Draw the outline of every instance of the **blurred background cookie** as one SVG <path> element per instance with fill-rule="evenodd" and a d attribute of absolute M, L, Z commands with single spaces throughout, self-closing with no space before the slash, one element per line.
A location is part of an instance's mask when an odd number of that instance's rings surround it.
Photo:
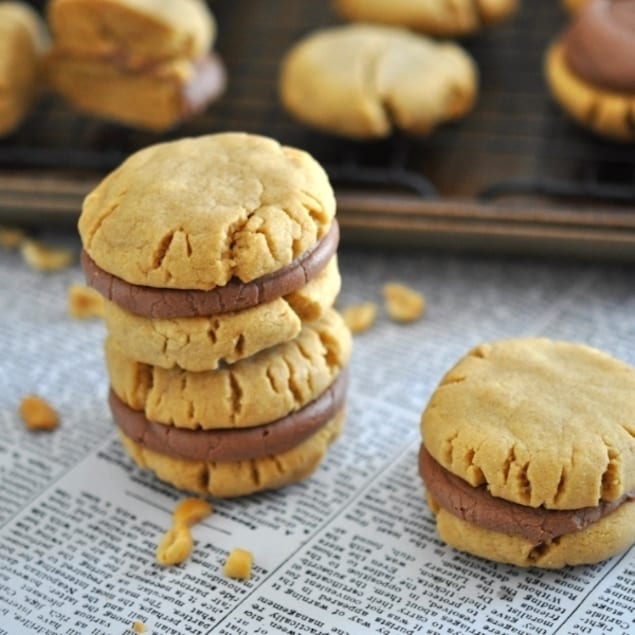
<path fill-rule="evenodd" d="M 50 0 L 47 15 L 53 37 L 53 48 L 48 58 L 47 69 L 51 85 L 76 108 L 84 112 L 137 127 L 159 131 L 167 129 L 198 112 L 224 91 L 225 71 L 219 57 L 211 52 L 215 36 L 215 20 L 203 0 L 183 0 L 177 4 L 158 0 Z"/>
<path fill-rule="evenodd" d="M 552 94 L 564 110 L 576 121 L 599 135 L 622 141 L 635 141 L 635 0 L 590 0 L 575 16 L 569 26 L 546 53 L 546 75 Z"/>
<path fill-rule="evenodd" d="M 18 127 L 30 110 L 42 86 L 42 56 L 48 43 L 48 37 L 44 21 L 27 4 L 19 2 L 0 2 L 0 135 L 9 134 Z"/>
<path fill-rule="evenodd" d="M 519 0 L 334 0 L 335 9 L 342 16 L 352 21 L 369 22 L 410 28 L 435 36 L 460 36 L 475 32 L 487 26 L 503 20 L 515 12 Z"/>
<path fill-rule="evenodd" d="M 635 540 L 635 436 L 630 413 L 635 405 L 635 370 L 602 352 L 582 344 L 538 338 L 526 338 L 500 341 L 477 346 L 448 371 L 433 394 L 421 418 L 420 470 L 441 538 L 453 547 L 484 558 L 524 566 L 551 568 L 599 562 L 629 548 Z"/>
<path fill-rule="evenodd" d="M 469 55 L 455 43 L 440 43 L 400 28 L 362 24 L 333 27 L 316 31 L 297 43 L 283 58 L 279 85 L 281 102 L 292 115 L 304 123 L 322 130 L 353 138 L 373 138 L 389 136 L 395 127 L 414 134 L 427 134 L 440 124 L 463 116 L 473 107 L 477 92 L 477 69 Z"/>

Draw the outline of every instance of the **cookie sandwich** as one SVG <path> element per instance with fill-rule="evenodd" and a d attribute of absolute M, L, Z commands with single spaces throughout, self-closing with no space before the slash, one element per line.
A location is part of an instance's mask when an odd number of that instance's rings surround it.
<path fill-rule="evenodd" d="M 548 49 L 545 64 L 546 76 L 552 94 L 561 107 L 579 124 L 601 136 L 620 141 L 635 141 L 635 0 L 589 0 L 578 11 L 567 28 Z"/>
<path fill-rule="evenodd" d="M 314 32 L 297 42 L 287 53 L 282 61 L 279 88 L 281 102 L 290 114 L 307 125 L 342 136 L 361 139 L 387 137 L 396 129 L 424 136 L 443 123 L 461 118 L 473 107 L 477 92 L 477 69 L 469 55 L 457 44 L 448 42 L 442 43 L 397 27 L 365 24 L 353 24 L 322 29 Z"/>
<path fill-rule="evenodd" d="M 335 0 L 334 4 L 336 11 L 346 19 L 357 22 L 375 23 L 402 27 L 420 31 L 438 37 L 455 37 L 475 33 L 485 27 L 498 23 L 514 13 L 518 5 L 518 0 L 442 0 L 438 1 L 412 0 Z"/>
<path fill-rule="evenodd" d="M 225 84 L 225 71 L 220 59 L 212 50 L 216 32 L 215 19 L 202 0 L 182 0 L 177 3 L 153 0 L 49 0 L 47 15 L 53 38 L 53 46 L 47 61 L 47 71 L 52 87 L 78 110 L 132 126 L 158 131 L 170 128 L 202 110 L 223 92 Z"/>
<path fill-rule="evenodd" d="M 635 427 L 632 414 L 635 397 L 635 370 L 606 354 L 583 344 L 529 337 L 488 343 L 475 347 L 446 374 L 433 394 L 422 416 L 419 467 L 440 537 L 453 547 L 490 560 L 524 566 L 551 568 L 600 562 L 630 547 L 635 540 Z"/>
<path fill-rule="evenodd" d="M 123 442 L 137 463 L 180 488 L 222 496 L 237 496 L 299 480 L 313 471 L 343 424 L 350 334 L 333 307 L 341 284 L 337 262 L 338 230 L 333 192 L 325 172 L 309 154 L 257 135 L 224 133 L 154 145 L 133 155 L 87 196 L 78 225 L 83 244 L 82 262 L 88 283 L 104 295 L 107 332 L 106 354 L 112 388 L 110 402 Z"/>
<path fill-rule="evenodd" d="M 16 130 L 28 114 L 39 93 L 42 77 L 42 60 L 48 41 L 48 37 L 45 24 L 36 12 L 27 3 L 17 2 L 1 2 L 0 7 L 0 136 L 9 134 Z"/>
<path fill-rule="evenodd" d="M 339 434 L 343 426 L 347 379 L 345 368 L 350 356 L 351 338 L 339 314 L 331 308 L 322 318 L 305 325 L 298 337 L 221 369 L 195 373 L 175 367 L 169 370 L 143 364 L 128 358 L 112 339 L 106 341 L 106 353 L 112 386 L 110 404 L 123 444 L 138 464 L 152 470 L 161 478 L 182 489 L 224 497 L 244 495 L 263 489 L 276 488 L 301 479 L 312 473 L 322 459 L 329 445 Z"/>

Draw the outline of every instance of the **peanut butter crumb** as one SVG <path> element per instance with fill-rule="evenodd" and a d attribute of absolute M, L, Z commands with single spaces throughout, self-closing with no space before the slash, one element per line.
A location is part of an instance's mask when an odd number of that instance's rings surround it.
<path fill-rule="evenodd" d="M 136 633 L 144 633 L 148 630 L 146 626 L 143 622 L 139 621 L 135 621 L 132 626 L 132 630 Z"/>
<path fill-rule="evenodd" d="M 233 548 L 229 554 L 225 563 L 223 571 L 225 576 L 237 579 L 249 579 L 251 575 L 253 556 L 251 552 L 241 548 Z"/>
<path fill-rule="evenodd" d="M 50 430 L 56 428 L 59 423 L 59 417 L 57 413 L 47 401 L 36 395 L 27 395 L 22 400 L 19 407 L 19 412 L 22 419 L 28 428 L 36 430 Z"/>
<path fill-rule="evenodd" d="M 212 506 L 204 499 L 194 497 L 185 499 L 178 503 L 173 513 L 173 519 L 174 527 L 183 524 L 190 527 L 212 513 Z"/>
<path fill-rule="evenodd" d="M 66 249 L 54 248 L 48 247 L 34 240 L 26 239 L 21 244 L 21 251 L 23 258 L 31 267 L 40 271 L 54 271 L 66 268 L 70 266 L 73 258 L 73 251 Z"/>
<path fill-rule="evenodd" d="M 9 249 L 13 249 L 18 248 L 25 239 L 25 235 L 23 231 L 17 228 L 0 226 L 0 246 Z"/>
<path fill-rule="evenodd" d="M 375 321 L 377 312 L 377 304 L 370 302 L 352 305 L 343 310 L 342 314 L 344 321 L 352 333 L 360 333 L 369 329 Z"/>
<path fill-rule="evenodd" d="M 80 284 L 72 284 L 68 290 L 68 311 L 72 318 L 79 319 L 85 319 L 104 316 L 104 299 L 102 295 L 94 289 Z"/>
<path fill-rule="evenodd" d="M 384 285 L 383 292 L 386 309 L 390 317 L 394 320 L 400 322 L 411 322 L 417 320 L 423 315 L 425 308 L 425 299 L 422 294 L 400 283 L 392 282 Z"/>
<path fill-rule="evenodd" d="M 188 558 L 192 550 L 193 544 L 193 539 L 189 528 L 182 524 L 169 529 L 163 536 L 157 548 L 156 554 L 156 558 L 159 563 L 165 565 L 169 565 L 180 564 Z"/>

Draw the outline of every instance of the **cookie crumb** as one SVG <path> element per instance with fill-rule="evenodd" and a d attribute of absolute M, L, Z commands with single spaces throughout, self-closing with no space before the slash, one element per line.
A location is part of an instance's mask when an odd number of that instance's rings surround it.
<path fill-rule="evenodd" d="M 375 320 L 377 312 L 377 305 L 372 302 L 363 303 L 349 306 L 342 311 L 344 321 L 352 333 L 358 333 L 366 331 L 371 327 Z"/>
<path fill-rule="evenodd" d="M 22 242 L 20 247 L 23 258 L 32 268 L 41 271 L 54 271 L 66 268 L 70 266 L 73 258 L 73 253 L 71 250 L 59 248 L 51 248 L 31 239 L 27 239 Z"/>
<path fill-rule="evenodd" d="M 156 559 L 160 564 L 167 565 L 180 564 L 189 557 L 193 547 L 193 539 L 190 531 L 190 527 L 212 513 L 213 509 L 209 502 L 201 498 L 189 497 L 178 503 L 173 513 L 173 526 L 163 536 L 157 548 Z"/>
<path fill-rule="evenodd" d="M 147 632 L 147 628 L 145 624 L 143 622 L 139 621 L 135 621 L 132 626 L 132 629 L 134 633 L 143 633 Z"/>
<path fill-rule="evenodd" d="M 19 247 L 25 239 L 25 235 L 23 231 L 17 228 L 0 226 L 0 245 L 5 248 L 10 249 L 14 249 Z"/>
<path fill-rule="evenodd" d="M 425 299 L 423 295 L 407 286 L 396 282 L 384 284 L 383 291 L 386 309 L 390 317 L 394 320 L 400 322 L 411 322 L 420 318 L 425 309 Z"/>
<path fill-rule="evenodd" d="M 190 527 L 212 513 L 213 509 L 209 502 L 203 499 L 191 497 L 183 500 L 177 505 L 173 513 L 173 520 L 174 526 L 183 525 Z"/>
<path fill-rule="evenodd" d="M 68 290 L 68 311 L 71 316 L 76 319 L 85 319 L 104 316 L 104 299 L 102 295 L 94 289 L 80 284 L 72 284 Z"/>
<path fill-rule="evenodd" d="M 27 395 L 22 400 L 19 407 L 19 412 L 22 419 L 27 427 L 34 430 L 51 430 L 57 427 L 59 423 L 59 416 L 53 407 L 44 399 L 36 395 Z"/>
<path fill-rule="evenodd" d="M 193 544 L 192 534 L 186 525 L 181 524 L 170 529 L 163 536 L 157 548 L 156 554 L 156 558 L 159 563 L 163 565 L 169 565 L 180 564 L 188 558 L 192 550 Z"/>
<path fill-rule="evenodd" d="M 248 579 L 251 577 L 251 573 L 253 557 L 252 553 L 247 550 L 239 548 L 233 548 L 229 554 L 225 563 L 223 571 L 225 576 L 237 579 Z"/>

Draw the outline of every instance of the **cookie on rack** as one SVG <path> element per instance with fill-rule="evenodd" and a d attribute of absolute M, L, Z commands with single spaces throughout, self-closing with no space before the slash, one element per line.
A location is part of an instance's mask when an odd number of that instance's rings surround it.
<path fill-rule="evenodd" d="M 579 10 L 566 29 L 549 48 L 546 55 L 545 70 L 551 92 L 558 103 L 579 124 L 601 136 L 620 141 L 635 141 L 635 2 L 631 0 L 590 0 Z"/>
<path fill-rule="evenodd" d="M 109 335 L 106 349 L 112 389 L 111 406 L 125 445 L 136 462 L 177 487 L 222 496 L 236 496 L 293 482 L 312 473 L 343 425 L 346 381 L 342 372 L 350 354 L 350 333 L 333 307 L 341 285 L 336 253 L 339 239 L 333 190 L 322 167 L 306 152 L 282 145 L 269 138 L 241 133 L 220 133 L 154 145 L 135 153 L 86 196 L 78 225 L 83 245 L 82 262 L 88 284 L 105 296 L 105 319 Z"/>
<path fill-rule="evenodd" d="M 441 43 L 400 28 L 365 24 L 357 24 L 326 28 L 312 33 L 295 44 L 283 59 L 279 82 L 281 102 L 292 115 L 307 125 L 342 136 L 361 139 L 387 137 L 396 128 L 412 134 L 427 134 L 442 123 L 461 118 L 473 107 L 477 93 L 477 69 L 469 55 L 456 43 Z"/>
<path fill-rule="evenodd" d="M 453 547 L 487 559 L 523 566 L 550 568 L 599 562 L 629 548 L 635 540 L 635 428 L 631 414 L 635 405 L 635 369 L 603 352 L 582 344 L 538 338 L 523 338 L 492 342 L 475 347 L 446 374 L 432 396 L 421 418 L 420 470 L 441 538 Z"/>
<path fill-rule="evenodd" d="M 1 2 L 0 7 L 0 136 L 7 135 L 17 129 L 29 112 L 41 88 L 42 72 L 42 57 L 49 41 L 45 23 L 30 6 L 21 2 Z"/>
<path fill-rule="evenodd" d="M 137 463 L 156 472 L 160 478 L 182 489 L 224 497 L 242 496 L 264 489 L 276 488 L 305 477 L 320 463 L 329 445 L 339 434 L 343 424 L 347 378 L 345 370 L 350 357 L 351 336 L 338 313 L 331 308 L 322 318 L 307 324 L 296 338 L 215 371 L 191 372 L 178 368 L 168 370 L 140 363 L 128 357 L 111 338 L 106 342 L 106 354 L 112 387 L 110 402 L 122 441 Z"/>
<path fill-rule="evenodd" d="M 514 13 L 519 5 L 517 0 L 334 0 L 335 9 L 345 18 L 352 21 L 374 23 L 397 26 L 413 29 L 433 36 L 450 37 L 462 36 L 479 31 L 483 28 L 500 22 Z"/>
<path fill-rule="evenodd" d="M 50 0 L 47 14 L 53 37 L 53 48 L 47 60 L 47 74 L 54 89 L 80 111 L 133 126 L 158 131 L 170 128 L 199 112 L 223 92 L 225 85 L 225 70 L 220 58 L 211 51 L 216 32 L 215 19 L 202 0 L 183 0 L 178 3 L 147 0 Z"/>

